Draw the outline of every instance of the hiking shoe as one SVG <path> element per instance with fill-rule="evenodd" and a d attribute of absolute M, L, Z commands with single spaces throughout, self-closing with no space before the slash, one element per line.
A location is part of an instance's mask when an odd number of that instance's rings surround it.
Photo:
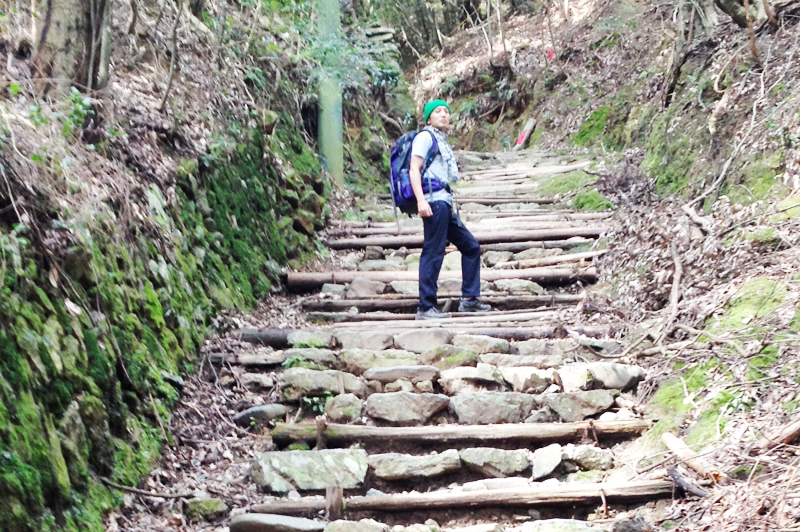
<path fill-rule="evenodd" d="M 460 312 L 487 312 L 492 310 L 492 308 L 489 304 L 483 303 L 477 298 L 467 299 L 461 298 L 458 310 Z"/>
<path fill-rule="evenodd" d="M 434 307 L 424 310 L 418 310 L 415 317 L 415 320 L 423 320 L 436 319 L 447 318 L 450 316 L 446 313 L 441 312 Z"/>

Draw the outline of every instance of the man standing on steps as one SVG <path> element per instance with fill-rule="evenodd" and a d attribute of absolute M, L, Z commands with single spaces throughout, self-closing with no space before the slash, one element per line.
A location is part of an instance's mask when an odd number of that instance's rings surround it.
<path fill-rule="evenodd" d="M 481 252 L 479 243 L 466 228 L 454 210 L 450 183 L 458 180 L 459 176 L 455 155 L 447 140 L 445 133 L 450 127 L 450 107 L 444 100 L 433 100 L 424 106 L 425 128 L 414 138 L 409 172 L 410 180 L 417 202 L 417 207 L 424 224 L 424 242 L 420 260 L 419 277 L 419 303 L 416 320 L 443 318 L 448 316 L 436 309 L 437 301 L 438 279 L 448 241 L 452 242 L 462 254 L 462 295 L 458 310 L 462 312 L 489 311 L 491 307 L 479 300 L 480 290 L 480 266 Z M 439 150 L 423 177 L 421 171 L 425 160 L 433 146 L 434 136 Z M 441 189 L 427 194 L 423 192 L 422 179 L 440 181 Z"/>

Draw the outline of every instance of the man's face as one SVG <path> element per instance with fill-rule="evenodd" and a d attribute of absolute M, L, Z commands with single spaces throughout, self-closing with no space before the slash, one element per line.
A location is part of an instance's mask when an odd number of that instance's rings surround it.
<path fill-rule="evenodd" d="M 439 106 L 433 110 L 429 117 L 428 124 L 439 129 L 447 129 L 450 124 L 450 112 L 448 108 L 444 106 Z"/>

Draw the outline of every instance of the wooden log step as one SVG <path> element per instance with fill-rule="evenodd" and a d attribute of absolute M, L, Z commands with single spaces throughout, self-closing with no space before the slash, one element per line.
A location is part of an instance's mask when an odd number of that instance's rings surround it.
<path fill-rule="evenodd" d="M 511 216 L 538 221 L 559 221 L 588 220 L 606 219 L 613 215 L 607 212 L 577 212 L 569 210 L 523 211 L 511 210 L 513 211 L 491 211 L 463 213 L 461 215 L 467 214 L 471 216 L 484 216 L 488 218 Z M 375 228 L 389 228 L 397 226 L 397 222 L 360 221 L 352 220 L 335 220 L 330 225 L 337 228 L 343 227 L 364 228 L 368 227 Z M 413 219 L 415 225 L 422 226 L 422 221 L 418 218 Z"/>
<path fill-rule="evenodd" d="M 501 205 L 513 203 L 525 203 L 548 204 L 552 204 L 556 201 L 552 198 L 469 198 L 469 200 L 461 203 L 475 203 L 485 205 Z M 377 198 L 381 200 L 391 200 L 390 194 L 377 194 Z"/>
<path fill-rule="evenodd" d="M 472 324 L 467 326 L 453 325 L 447 326 L 448 330 L 454 334 L 482 335 L 505 339 L 511 341 L 523 341 L 533 339 L 552 339 L 562 337 L 565 330 L 559 326 L 540 325 L 536 326 L 528 326 L 521 324 L 516 324 L 512 327 L 501 324 L 491 327 Z M 384 322 L 360 322 L 361 327 L 342 327 L 338 324 L 336 329 L 351 331 L 373 331 L 377 329 L 388 334 L 398 334 L 410 330 L 415 330 L 416 326 L 407 326 L 411 324 L 423 324 L 422 328 L 435 328 L 440 326 L 437 320 L 427 320 L 419 322 L 413 321 L 404 322 L 400 325 L 387 326 Z M 604 338 L 609 336 L 611 332 L 611 327 L 606 325 L 598 326 L 572 327 L 569 328 L 587 337 Z"/>
<path fill-rule="evenodd" d="M 504 269 L 525 268 L 546 266 L 551 265 L 592 259 L 605 254 L 607 250 L 592 251 L 547 257 L 500 263 L 495 265 L 494 269 Z"/>
<path fill-rule="evenodd" d="M 242 341 L 257 345 L 263 345 L 278 348 L 282 348 L 289 347 L 288 336 L 292 333 L 298 331 L 295 329 L 283 329 L 275 328 L 273 329 L 243 329 L 232 333 L 232 337 Z"/>
<path fill-rule="evenodd" d="M 556 316 L 556 311 L 550 310 L 542 310 L 538 311 L 519 311 L 476 313 L 453 313 L 459 316 L 427 320 L 414 321 L 408 324 L 409 319 L 403 316 L 394 323 L 390 321 L 381 326 L 386 327 L 400 326 L 408 328 L 422 328 L 431 327 L 424 322 L 434 322 L 441 327 L 446 327 L 450 325 L 461 325 L 474 324 L 482 326 L 488 326 L 494 323 L 506 323 L 510 325 L 516 322 L 529 322 L 535 320 L 539 322 Z M 363 327 L 367 321 L 363 320 L 359 323 L 346 323 L 339 326 L 340 329 Z"/>
<path fill-rule="evenodd" d="M 488 251 L 507 251 L 518 252 L 533 248 L 553 249 L 557 248 L 568 249 L 589 244 L 590 245 L 594 243 L 595 239 L 575 238 L 571 238 L 567 240 L 535 241 L 517 242 L 510 242 L 480 245 L 483 252 Z"/>
<path fill-rule="evenodd" d="M 472 172 L 465 172 L 464 177 L 464 181 L 501 181 L 505 178 L 516 178 L 523 174 L 526 177 L 539 177 L 562 174 L 585 168 L 591 165 L 594 161 L 581 161 L 569 165 L 547 166 L 541 166 L 524 171 L 510 171 L 507 169 L 499 169 L 494 171 Z"/>
<path fill-rule="evenodd" d="M 592 226 L 516 231 L 477 232 L 472 234 L 480 244 L 506 243 L 510 242 L 555 240 L 566 239 L 573 237 L 586 237 L 597 238 L 609 229 L 606 225 L 593 225 Z M 380 246 L 386 248 L 413 247 L 422 247 L 424 240 L 422 233 L 413 235 L 383 236 L 360 238 L 334 239 L 325 241 L 326 246 L 332 249 L 363 249 L 369 246 Z"/>
<path fill-rule="evenodd" d="M 387 283 L 394 281 L 419 281 L 419 271 L 337 271 L 335 272 L 287 272 L 285 284 L 288 289 L 298 291 L 318 289 L 324 284 L 346 284 L 351 282 L 356 278 L 360 278 Z M 579 281 L 591 283 L 595 282 L 597 278 L 597 270 L 591 266 L 583 269 L 559 268 L 536 268 L 509 270 L 481 269 L 481 280 L 492 281 L 503 279 L 526 279 L 542 284 L 569 284 Z M 461 271 L 442 271 L 438 279 L 461 279 Z"/>
<path fill-rule="evenodd" d="M 530 442 L 552 442 L 576 440 L 586 435 L 591 426 L 598 438 L 640 434 L 653 425 L 651 421 L 639 419 L 620 421 L 586 421 L 567 423 L 516 423 L 481 425 L 438 425 L 403 427 L 383 427 L 328 423 L 325 427 L 324 436 L 327 441 L 337 443 L 393 441 L 424 442 L 485 441 L 524 440 Z M 317 440 L 317 423 L 277 423 L 271 434 L 275 441 L 284 443 Z"/>
<path fill-rule="evenodd" d="M 550 229 L 578 227 L 586 227 L 594 220 L 577 220 L 573 221 L 565 220 L 542 221 L 538 220 L 518 219 L 484 219 L 477 221 L 469 222 L 465 225 L 472 232 L 490 231 L 493 227 L 507 231 L 513 227 L 519 230 Z M 327 238 L 348 236 L 361 237 L 379 235 L 410 235 L 423 233 L 423 225 L 398 228 L 395 223 L 388 227 L 373 227 L 330 229 L 327 233 Z"/>
<path fill-rule="evenodd" d="M 302 306 L 306 311 L 327 312 L 337 312 L 355 307 L 364 312 L 387 310 L 400 311 L 417 308 L 419 300 L 415 295 L 389 294 L 368 298 L 333 300 L 329 299 L 307 298 L 301 301 Z M 504 295 L 500 296 L 482 295 L 481 300 L 492 305 L 496 309 L 503 309 L 507 310 L 545 306 L 577 304 L 585 299 L 584 295 L 558 294 L 556 295 Z M 444 300 L 449 297 L 456 298 L 460 297 L 460 293 L 451 294 L 440 292 L 439 298 Z"/>

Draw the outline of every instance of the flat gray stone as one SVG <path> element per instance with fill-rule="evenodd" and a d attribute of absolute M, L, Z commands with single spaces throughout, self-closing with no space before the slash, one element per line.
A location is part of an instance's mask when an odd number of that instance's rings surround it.
<path fill-rule="evenodd" d="M 564 458 L 570 460 L 580 467 L 583 471 L 598 470 L 603 471 L 613 468 L 613 454 L 610 450 L 588 445 L 578 445 L 568 444 L 562 449 Z"/>
<path fill-rule="evenodd" d="M 339 520 L 329 523 L 325 528 L 325 532 L 389 532 L 389 526 L 370 519 L 363 519 L 357 522 L 353 521 Z"/>
<path fill-rule="evenodd" d="M 473 386 L 487 387 L 490 389 L 498 389 L 503 392 L 505 388 L 505 382 L 497 368 L 488 364 L 478 363 L 476 367 L 463 366 L 445 370 L 442 371 L 439 379 L 439 383 L 446 393 L 453 395 L 467 389 L 474 389 Z"/>
<path fill-rule="evenodd" d="M 394 480 L 418 478 L 425 478 L 437 476 L 460 469 L 461 463 L 458 451 L 454 449 L 450 449 L 441 453 L 424 455 L 410 455 L 395 453 L 378 454 L 369 456 L 368 463 L 378 478 L 389 480 Z"/>
<path fill-rule="evenodd" d="M 461 266 L 462 254 L 458 251 L 454 251 L 445 255 L 442 266 L 442 270 L 459 271 L 461 270 Z"/>
<path fill-rule="evenodd" d="M 645 370 L 638 366 L 604 362 L 595 362 L 588 364 L 588 369 L 594 381 L 594 387 L 601 387 L 607 389 L 617 389 L 624 391 L 635 389 L 641 381 L 645 379 L 646 375 Z"/>
<path fill-rule="evenodd" d="M 341 351 L 339 361 L 341 366 L 344 370 L 359 376 L 369 369 L 375 368 L 418 365 L 417 356 L 413 353 L 407 351 L 390 349 L 381 351 L 360 349 L 347 349 Z"/>
<path fill-rule="evenodd" d="M 548 356 L 555 355 L 563 358 L 572 358 L 572 354 L 578 352 L 579 348 L 577 343 L 570 340 L 554 340 L 532 339 L 524 341 L 515 342 L 514 345 L 520 355 L 527 355 Z"/>
<path fill-rule="evenodd" d="M 426 380 L 415 383 L 415 387 L 417 391 L 424 393 L 434 393 L 434 389 L 433 384 L 431 380 Z"/>
<path fill-rule="evenodd" d="M 348 271 L 355 271 L 359 262 L 363 259 L 363 252 L 352 252 L 345 255 L 341 258 L 341 269 Z"/>
<path fill-rule="evenodd" d="M 376 380 L 382 383 L 389 383 L 401 379 L 407 380 L 413 383 L 430 380 L 437 378 L 439 374 L 439 370 L 432 366 L 421 365 L 417 366 L 396 366 L 380 368 L 372 368 L 367 370 L 363 375 L 366 380 Z"/>
<path fill-rule="evenodd" d="M 188 500 L 184 508 L 184 513 L 191 523 L 204 520 L 211 522 L 215 521 L 225 516 L 228 511 L 228 507 L 221 499 L 215 498 L 194 498 Z"/>
<path fill-rule="evenodd" d="M 513 253 L 509 251 L 488 251 L 482 254 L 482 258 L 483 262 L 489 267 L 493 267 L 498 264 L 502 263 L 507 262 L 512 258 Z"/>
<path fill-rule="evenodd" d="M 420 363 L 433 366 L 443 370 L 464 366 L 476 366 L 478 359 L 478 354 L 474 351 L 461 347 L 450 345 L 442 345 L 423 353 L 419 358 Z"/>
<path fill-rule="evenodd" d="M 526 292 L 539 295 L 544 293 L 543 287 L 533 281 L 522 279 L 502 279 L 494 281 L 493 283 L 496 290 L 506 292 Z"/>
<path fill-rule="evenodd" d="M 555 422 L 559 421 L 559 416 L 549 407 L 545 406 L 535 411 L 527 418 L 526 417 L 525 423 L 548 423 Z"/>
<path fill-rule="evenodd" d="M 246 373 L 239 375 L 238 379 L 242 386 L 252 391 L 262 391 L 271 389 L 274 387 L 275 383 L 274 379 L 269 375 L 261 373 Z"/>
<path fill-rule="evenodd" d="M 461 424 L 468 424 L 520 423 L 526 419 L 536 405 L 535 399 L 532 395 L 514 392 L 482 392 L 478 393 L 462 393 L 452 398 L 451 403 Z"/>
<path fill-rule="evenodd" d="M 444 328 L 430 328 L 428 329 L 410 330 L 396 335 L 394 338 L 394 344 L 397 348 L 416 353 L 423 353 L 441 345 L 449 344 L 454 334 Z"/>
<path fill-rule="evenodd" d="M 369 260 L 378 260 L 384 258 L 384 249 L 380 246 L 366 246 L 364 253 L 364 259 Z"/>
<path fill-rule="evenodd" d="M 531 487 L 531 482 L 526 477 L 509 477 L 507 478 L 488 478 L 478 481 L 470 482 L 463 484 L 464 491 L 478 491 L 487 490 L 510 489 L 522 489 Z"/>
<path fill-rule="evenodd" d="M 506 450 L 484 447 L 462 449 L 459 453 L 462 461 L 469 467 L 482 473 L 487 476 L 498 477 L 503 477 L 519 473 L 523 471 L 529 467 L 528 455 L 528 451 L 524 449 L 514 450 Z"/>
<path fill-rule="evenodd" d="M 514 260 L 530 260 L 530 259 L 547 257 L 561 255 L 564 251 L 559 248 L 546 249 L 544 248 L 530 248 L 512 255 Z"/>
<path fill-rule="evenodd" d="M 479 361 L 494 365 L 498 367 L 520 367 L 525 366 L 543 369 L 560 367 L 564 363 L 565 359 L 562 354 L 538 355 L 519 355 L 495 353 L 480 354 Z"/>
<path fill-rule="evenodd" d="M 320 291 L 321 293 L 325 293 L 337 295 L 344 295 L 346 289 L 346 285 L 335 284 L 329 283 L 324 283 Z"/>
<path fill-rule="evenodd" d="M 251 476 L 254 482 L 261 487 L 276 492 L 284 493 L 293 490 L 324 490 L 329 486 L 340 485 L 345 489 L 353 489 L 359 487 L 364 480 L 367 470 L 367 452 L 362 449 L 328 449 L 313 451 L 285 451 L 264 453 L 254 460 Z"/>
<path fill-rule="evenodd" d="M 394 344 L 392 335 L 379 331 L 340 331 L 335 334 L 336 339 L 343 349 L 360 349 L 375 350 L 379 351 L 390 347 Z"/>
<path fill-rule="evenodd" d="M 547 520 L 541 520 L 523 523 L 521 532 L 588 532 L 595 531 L 599 532 L 607 529 L 600 527 L 594 527 L 586 522 L 578 520 L 564 519 L 551 519 Z"/>
<path fill-rule="evenodd" d="M 572 364 L 561 367 L 557 371 L 563 392 L 575 392 L 589 389 L 592 378 L 587 364 Z"/>
<path fill-rule="evenodd" d="M 555 443 L 538 449 L 533 452 L 531 461 L 532 465 L 532 477 L 537 480 L 550 476 L 562 462 L 562 450 L 559 444 Z"/>
<path fill-rule="evenodd" d="M 414 385 L 409 381 L 404 379 L 399 379 L 391 383 L 386 384 L 383 391 L 389 393 L 394 392 L 413 392 L 415 389 Z"/>
<path fill-rule="evenodd" d="M 325 405 L 325 412 L 327 416 L 332 422 L 339 423 L 348 423 L 356 420 L 360 418 L 363 405 L 363 401 L 353 394 L 341 394 L 327 399 Z"/>
<path fill-rule="evenodd" d="M 453 338 L 452 343 L 455 346 L 465 348 L 480 354 L 489 353 L 509 353 L 510 344 L 507 340 L 483 335 L 458 335 Z"/>
<path fill-rule="evenodd" d="M 494 523 L 487 524 L 482 524 L 474 525 L 462 528 L 450 529 L 449 532 L 504 532 L 503 528 L 500 524 Z"/>
<path fill-rule="evenodd" d="M 287 360 L 294 357 L 300 357 L 310 362 L 322 365 L 331 368 L 336 368 L 337 364 L 337 359 L 334 351 L 322 348 L 292 348 L 284 351 L 284 354 Z"/>
<path fill-rule="evenodd" d="M 498 369 L 503 379 L 511 385 L 514 391 L 528 393 L 541 393 L 553 382 L 553 370 L 545 370 L 530 366 L 518 366 L 516 367 L 500 367 Z"/>
<path fill-rule="evenodd" d="M 321 348 L 330 347 L 332 342 L 332 335 L 330 332 L 322 331 L 294 331 L 288 334 L 287 341 L 292 347 L 305 348 L 309 347 L 316 348 Z"/>
<path fill-rule="evenodd" d="M 414 295 L 418 295 L 419 291 L 419 283 L 416 281 L 393 281 L 389 283 L 391 287 L 394 291 L 399 294 Z"/>
<path fill-rule="evenodd" d="M 405 270 L 405 263 L 399 264 L 397 261 L 381 259 L 383 260 L 365 260 L 358 264 L 357 269 L 360 271 L 394 271 Z"/>
<path fill-rule="evenodd" d="M 549 407 L 554 411 L 565 421 L 570 422 L 581 421 L 591 416 L 604 412 L 613 406 L 615 397 L 619 394 L 614 390 L 589 390 L 591 391 L 568 393 L 547 394 L 540 397 L 542 404 Z"/>
<path fill-rule="evenodd" d="M 328 392 L 334 395 L 340 394 L 340 378 L 344 385 L 344 391 L 363 397 L 366 392 L 366 386 L 358 378 L 351 374 L 334 370 L 314 370 L 303 368 L 289 368 L 282 374 L 281 391 L 285 401 L 298 401 L 305 396 L 320 396 Z"/>
<path fill-rule="evenodd" d="M 325 523 L 320 521 L 282 515 L 266 514 L 242 514 L 234 517 L 229 524 L 229 532 L 322 532 L 325 528 Z"/>
<path fill-rule="evenodd" d="M 364 298 L 384 293 L 386 288 L 386 284 L 377 281 L 373 281 L 360 277 L 355 279 L 350 283 L 348 284 L 345 293 L 347 298 L 350 299 Z"/>
<path fill-rule="evenodd" d="M 274 419 L 284 417 L 286 413 L 286 407 L 281 404 L 268 404 L 251 407 L 237 414 L 234 418 L 234 422 L 240 426 L 249 426 L 252 420 L 257 422 L 266 423 Z"/>
<path fill-rule="evenodd" d="M 424 423 L 434 415 L 443 410 L 449 405 L 450 400 L 446 395 L 438 394 L 401 392 L 371 394 L 366 402 L 366 414 L 373 418 L 399 425 L 410 425 Z"/>

